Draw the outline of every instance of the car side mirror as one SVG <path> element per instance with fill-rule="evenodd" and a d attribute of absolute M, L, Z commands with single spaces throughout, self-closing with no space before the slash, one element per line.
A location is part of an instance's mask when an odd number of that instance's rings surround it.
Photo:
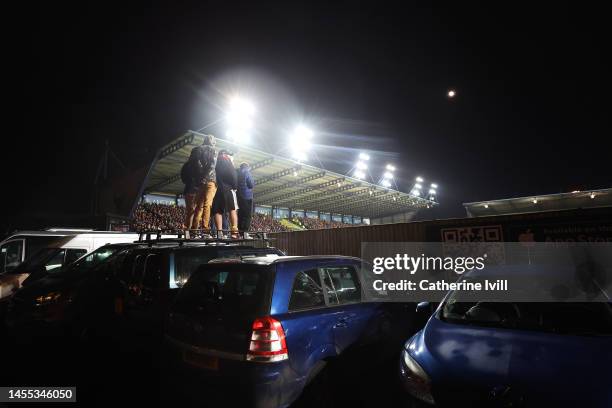
<path fill-rule="evenodd" d="M 429 317 L 433 312 L 433 306 L 430 302 L 424 301 L 426 302 L 419 302 L 416 307 L 416 311 L 418 315 L 425 317 Z"/>
<path fill-rule="evenodd" d="M 418 329 L 424 327 L 426 323 L 436 309 L 437 305 L 433 303 L 429 302 L 419 302 L 416 307 L 416 325 Z"/>

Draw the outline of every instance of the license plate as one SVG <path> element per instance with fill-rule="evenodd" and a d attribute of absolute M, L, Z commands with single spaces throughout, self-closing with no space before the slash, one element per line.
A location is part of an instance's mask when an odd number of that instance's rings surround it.
<path fill-rule="evenodd" d="M 189 351 L 184 351 L 183 355 L 183 359 L 185 362 L 198 367 L 211 370 L 218 370 L 219 361 L 217 357 L 208 356 L 201 354 Z"/>

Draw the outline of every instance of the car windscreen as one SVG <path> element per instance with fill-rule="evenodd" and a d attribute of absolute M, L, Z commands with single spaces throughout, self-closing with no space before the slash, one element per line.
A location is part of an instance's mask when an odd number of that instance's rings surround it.
<path fill-rule="evenodd" d="M 175 301 L 173 309 L 180 312 L 193 313 L 204 313 L 211 316 L 218 315 L 247 315 L 252 317 L 265 315 L 269 313 L 274 271 L 270 266 L 262 265 L 235 263 L 220 263 L 200 266 L 180 291 Z"/>
<path fill-rule="evenodd" d="M 490 327 L 537 331 L 562 334 L 583 335 L 612 335 L 612 307 L 611 303 L 597 302 L 493 302 L 488 301 L 470 302 L 456 301 L 452 293 L 443 306 L 439 315 L 440 319 L 450 323 Z"/>
<path fill-rule="evenodd" d="M 60 277 L 70 274 L 81 274 L 89 271 L 123 249 L 121 246 L 104 246 L 82 257 L 78 260 L 70 265 L 68 265 L 55 274 L 49 275 Z"/>
<path fill-rule="evenodd" d="M 55 256 L 64 250 L 61 248 L 43 248 L 38 251 L 32 256 L 11 271 L 6 273 L 15 274 L 28 273 L 44 265 Z"/>

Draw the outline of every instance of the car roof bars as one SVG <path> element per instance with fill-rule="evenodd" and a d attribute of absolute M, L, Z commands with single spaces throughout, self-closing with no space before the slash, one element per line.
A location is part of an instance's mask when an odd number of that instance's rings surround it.
<path fill-rule="evenodd" d="M 175 242 L 181 245 L 186 242 L 216 244 L 220 244 L 225 245 L 234 243 L 249 243 L 260 242 L 263 246 L 267 247 L 272 239 L 267 237 L 267 232 L 261 231 L 238 232 L 229 230 L 218 230 L 213 233 L 209 231 L 193 229 L 191 230 L 167 230 L 157 229 L 159 230 L 139 231 L 139 238 L 137 242 L 150 244 L 157 243 L 166 243 Z M 232 239 L 232 235 L 238 236 Z"/>

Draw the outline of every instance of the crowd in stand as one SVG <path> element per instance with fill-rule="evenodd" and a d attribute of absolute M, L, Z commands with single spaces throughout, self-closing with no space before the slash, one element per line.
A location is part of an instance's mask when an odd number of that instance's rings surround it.
<path fill-rule="evenodd" d="M 351 226 L 351 224 L 347 224 L 342 222 L 334 221 L 329 221 L 316 218 L 300 217 L 294 217 L 294 222 L 295 222 L 307 229 L 322 229 L 337 228 Z"/>
<path fill-rule="evenodd" d="M 134 213 L 134 218 L 132 224 L 132 230 L 136 231 L 153 230 L 176 230 L 184 228 L 183 224 L 185 217 L 185 207 L 173 205 L 153 203 L 140 203 L 137 207 Z"/>
<path fill-rule="evenodd" d="M 136 231 L 151 230 L 175 230 L 184 229 L 185 207 L 174 205 L 154 203 L 142 203 L 137 206 L 134 215 L 134 219 L 132 223 L 132 230 Z M 251 222 L 251 231 L 278 232 L 290 230 L 277 220 L 268 215 L 258 213 L 254 213 Z M 303 217 L 293 217 L 292 221 L 296 224 L 308 229 L 320 229 L 346 227 L 351 225 L 336 221 L 328 221 L 320 219 Z"/>
<path fill-rule="evenodd" d="M 278 232 L 289 231 L 289 229 L 283 225 L 277 220 L 268 215 L 256 213 L 254 213 L 252 219 L 251 226 L 252 230 L 257 231 L 274 232 Z"/>

